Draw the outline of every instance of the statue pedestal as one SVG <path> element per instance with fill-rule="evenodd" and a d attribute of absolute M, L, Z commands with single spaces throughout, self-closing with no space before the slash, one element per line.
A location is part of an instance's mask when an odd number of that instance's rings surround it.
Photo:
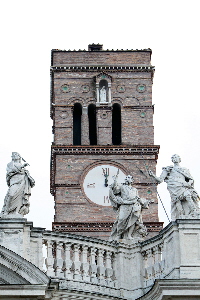
<path fill-rule="evenodd" d="M 14 218 L 13 218 L 6 216 L 2 218 L 1 216 L 0 221 L 0 244 L 6 248 L 13 251 L 28 260 L 29 260 L 30 256 L 30 232 L 33 225 L 33 223 L 31 222 L 27 222 L 27 219 L 20 217 L 21 218 L 15 216 Z"/>
<path fill-rule="evenodd" d="M 144 241 L 144 238 L 138 237 L 133 238 L 135 237 L 131 238 L 133 239 L 119 239 L 119 242 L 122 243 L 131 245 L 132 244 L 136 244 L 136 243 Z"/>

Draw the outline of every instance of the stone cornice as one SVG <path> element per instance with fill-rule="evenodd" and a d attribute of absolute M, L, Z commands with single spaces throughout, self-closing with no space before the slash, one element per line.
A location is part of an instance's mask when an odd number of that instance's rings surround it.
<path fill-rule="evenodd" d="M 6 247 L 0 246 L 0 265 L 11 270 L 15 269 L 14 275 L 19 278 L 20 283 L 24 282 L 26 285 L 27 283 L 34 284 L 47 284 L 49 281 L 49 279 L 46 274 L 45 274 L 34 265 L 26 260 L 25 259 L 14 252 L 5 248 Z"/>
<path fill-rule="evenodd" d="M 70 71 L 78 72 L 76 71 L 90 72 L 97 71 L 106 70 L 110 72 L 124 72 L 122 71 L 129 72 L 153 72 L 155 71 L 155 67 L 150 65 L 134 65 L 130 66 L 120 65 L 119 66 L 115 65 L 104 66 L 86 65 L 53 65 L 55 66 L 51 66 L 50 70 L 52 73 L 55 72 L 65 72 Z"/>
<path fill-rule="evenodd" d="M 102 49 L 97 51 L 93 51 L 93 52 L 97 53 L 95 52 L 101 52 L 99 53 L 104 52 L 148 52 L 152 53 L 152 50 L 149 48 L 145 48 L 147 49 L 115 49 L 117 50 L 111 49 Z M 72 50 L 71 49 L 67 50 L 63 49 L 52 49 L 51 52 L 87 52 L 91 53 L 92 51 L 89 51 L 85 49 L 81 49 L 77 50 L 76 49 Z"/>
<path fill-rule="evenodd" d="M 53 231 L 58 232 L 65 232 L 69 233 L 73 232 L 85 232 L 92 231 L 99 232 L 103 231 L 104 232 L 106 231 L 111 232 L 112 226 L 113 226 L 113 222 L 65 222 L 54 222 L 53 221 L 52 226 Z M 144 224 L 147 228 L 149 233 L 150 232 L 159 232 L 163 227 L 163 222 L 144 222 Z"/>
<path fill-rule="evenodd" d="M 66 155 L 70 154 L 75 155 L 83 155 L 94 154 L 101 155 L 99 154 L 108 155 L 121 155 L 119 154 L 126 155 L 158 155 L 160 146 L 156 145 L 146 145 L 126 146 L 128 145 L 120 146 L 97 146 L 99 145 L 91 146 L 83 146 L 85 145 L 79 146 L 74 146 L 56 145 L 52 145 L 52 155 L 57 154 L 62 154 Z"/>

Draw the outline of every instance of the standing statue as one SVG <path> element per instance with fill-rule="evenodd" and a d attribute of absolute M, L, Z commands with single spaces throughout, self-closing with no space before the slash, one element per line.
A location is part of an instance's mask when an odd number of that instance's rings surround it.
<path fill-rule="evenodd" d="M 188 169 L 181 167 L 179 164 L 181 161 L 180 155 L 174 154 L 171 159 L 175 166 L 170 166 L 164 167 L 160 177 L 158 177 L 151 171 L 149 171 L 150 176 L 154 177 L 158 183 L 164 182 L 163 181 L 167 183 L 167 188 L 170 194 L 171 200 L 171 217 L 172 221 L 173 221 L 179 218 L 199 218 L 200 214 L 200 210 L 198 204 L 199 196 L 194 188 L 194 181 Z"/>
<path fill-rule="evenodd" d="M 126 176 L 124 183 L 118 185 L 117 181 L 118 173 L 117 176 L 114 176 L 114 182 L 110 185 L 109 196 L 110 201 L 114 209 L 118 211 L 118 216 L 116 221 L 113 226 L 110 238 L 110 240 L 116 240 L 123 239 L 134 240 L 138 241 L 147 235 L 147 230 L 142 221 L 142 209 L 149 207 L 149 203 L 151 203 L 154 201 L 144 199 L 139 197 L 137 188 L 132 187 L 133 179 L 131 175 Z"/>
<path fill-rule="evenodd" d="M 107 102 L 106 97 L 106 89 L 104 85 L 100 90 L 100 102 Z"/>
<path fill-rule="evenodd" d="M 29 198 L 31 194 L 31 188 L 34 187 L 35 183 L 34 179 L 30 176 L 29 172 L 25 168 L 29 164 L 25 162 L 23 165 L 21 162 L 21 156 L 16 152 L 12 152 L 12 160 L 7 166 L 7 171 L 6 178 L 7 184 L 9 188 L 4 200 L 4 205 L 0 216 L 2 217 L 6 216 L 15 217 L 22 217 L 29 213 L 29 208 L 30 204 L 29 202 Z"/>

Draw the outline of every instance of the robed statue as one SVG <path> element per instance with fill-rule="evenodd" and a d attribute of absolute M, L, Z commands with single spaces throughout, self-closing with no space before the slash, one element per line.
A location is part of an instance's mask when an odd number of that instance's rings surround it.
<path fill-rule="evenodd" d="M 107 99 L 106 94 L 106 88 L 104 85 L 100 90 L 100 102 L 107 102 L 107 100 L 106 97 Z"/>
<path fill-rule="evenodd" d="M 8 187 L 9 187 L 6 195 L 4 201 L 4 203 L 0 217 L 22 217 L 29 213 L 29 207 L 30 205 L 29 198 L 31 194 L 31 188 L 34 187 L 35 183 L 34 179 L 30 175 L 28 171 L 25 167 L 28 166 L 28 163 L 21 163 L 21 156 L 16 152 L 12 152 L 12 161 L 7 164 L 7 170 L 6 179 Z"/>
<path fill-rule="evenodd" d="M 114 240 L 119 241 L 120 239 L 129 240 L 134 240 L 138 241 L 143 239 L 147 234 L 147 230 L 143 223 L 142 218 L 142 210 L 149 207 L 149 203 L 152 203 L 153 201 L 142 198 L 140 198 L 138 194 L 138 190 L 132 186 L 133 181 L 133 177 L 130 175 L 126 176 L 124 183 L 118 183 L 117 181 L 118 175 L 114 177 L 114 182 L 110 186 L 109 194 L 109 198 L 114 210 L 117 210 L 117 219 L 114 224 L 111 233 L 110 240 Z"/>
<path fill-rule="evenodd" d="M 199 200 L 199 196 L 197 192 L 194 188 L 194 181 L 191 175 L 189 170 L 180 166 L 181 159 L 179 155 L 175 154 L 170 158 L 174 164 L 170 166 L 164 167 L 160 176 L 158 177 L 151 171 L 149 171 L 150 176 L 151 176 L 159 183 L 163 182 L 163 181 L 167 183 L 167 188 L 170 194 L 171 200 L 171 217 L 172 221 L 173 221 L 179 218 L 199 218 L 200 216 Z"/>

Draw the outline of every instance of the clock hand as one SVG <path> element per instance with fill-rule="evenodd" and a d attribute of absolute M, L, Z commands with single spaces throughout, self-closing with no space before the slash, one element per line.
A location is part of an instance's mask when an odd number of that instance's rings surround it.
<path fill-rule="evenodd" d="M 110 175 L 104 175 L 105 177 L 105 187 L 109 186 L 108 185 L 108 176 Z"/>
<path fill-rule="evenodd" d="M 108 180 L 109 172 L 107 168 L 104 170 L 103 168 L 103 174 L 105 178 L 105 183 L 104 184 L 106 188 L 108 185 Z"/>

